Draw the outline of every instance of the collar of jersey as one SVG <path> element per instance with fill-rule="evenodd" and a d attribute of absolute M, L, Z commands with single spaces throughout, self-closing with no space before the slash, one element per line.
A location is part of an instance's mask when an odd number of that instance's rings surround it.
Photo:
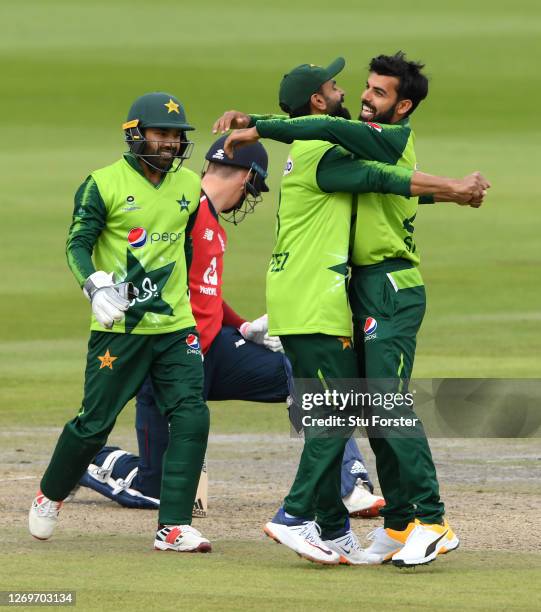
<path fill-rule="evenodd" d="M 218 220 L 218 214 L 212 203 L 212 202 L 209 197 L 205 192 L 204 190 L 201 190 L 201 194 L 207 199 L 209 209 L 212 215 Z"/>
<path fill-rule="evenodd" d="M 149 180 L 145 175 L 142 169 L 139 161 L 136 156 L 131 153 L 124 153 L 123 156 L 124 159 L 130 166 L 133 169 L 144 179 L 147 184 L 155 189 L 159 189 L 165 180 L 168 174 L 164 174 L 160 182 L 156 185 Z"/>

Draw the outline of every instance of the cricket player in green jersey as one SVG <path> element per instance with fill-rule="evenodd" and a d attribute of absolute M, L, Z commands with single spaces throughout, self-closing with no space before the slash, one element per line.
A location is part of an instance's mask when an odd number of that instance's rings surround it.
<path fill-rule="evenodd" d="M 67 261 L 92 308 L 91 332 L 88 349 L 83 401 L 78 415 L 65 425 L 30 511 L 29 526 L 31 534 L 39 539 L 48 539 L 53 533 L 63 501 L 81 478 L 92 459 L 105 443 L 119 413 L 127 402 L 133 398 L 148 375 L 153 379 L 157 405 L 170 424 L 169 444 L 165 452 L 158 526 L 154 543 L 155 549 L 182 552 L 207 552 L 211 550 L 210 542 L 191 526 L 192 510 L 208 438 L 209 414 L 203 398 L 202 358 L 187 290 L 187 263 L 190 247 L 187 237 L 199 203 L 201 178 L 181 165 L 190 155 L 193 144 L 186 139 L 187 132 L 194 129 L 187 121 L 183 106 L 175 96 L 160 91 L 140 96 L 133 104 L 123 127 L 129 150 L 119 161 L 91 173 L 76 193 L 74 213 L 67 241 Z"/>
<path fill-rule="evenodd" d="M 400 195 L 368 193 L 357 198 L 351 259 L 352 268 L 349 295 L 353 318 L 355 344 L 361 376 L 368 380 L 370 391 L 406 392 L 413 365 L 417 335 L 425 310 L 425 290 L 418 267 L 419 253 L 413 238 L 414 222 L 417 212 L 417 199 Z M 411 566 L 431 562 L 437 555 L 457 548 L 460 542 L 444 518 L 444 506 L 440 499 L 435 467 L 421 422 L 417 419 L 417 424 L 408 430 L 371 427 L 368 432 L 375 455 L 380 484 L 387 503 L 382 512 L 386 523 L 372 534 L 372 543 L 366 552 L 399 566 Z M 372 60 L 366 89 L 362 97 L 361 122 L 325 117 L 307 117 L 283 121 L 277 120 L 257 121 L 255 131 L 260 135 L 286 142 L 319 139 L 340 145 L 359 158 L 384 161 L 405 168 L 415 169 L 414 135 L 409 122 L 409 116 L 428 92 L 428 81 L 421 71 L 424 65 L 407 61 L 402 52 L 392 56 L 380 56 Z M 432 191 L 433 199 L 479 207 L 490 184 L 478 172 L 461 181 L 447 180 Z M 254 127 L 237 136 L 232 135 L 230 144 L 253 141 Z M 394 405 L 392 417 L 412 417 L 412 409 L 407 406 Z"/>
<path fill-rule="evenodd" d="M 320 140 L 296 141 L 290 150 L 282 182 L 277 220 L 277 238 L 267 277 L 267 303 L 270 330 L 280 337 L 296 378 L 319 380 L 323 389 L 335 387 L 341 379 L 357 378 L 359 374 L 351 340 L 351 313 L 348 306 L 346 287 L 353 202 L 358 194 L 367 192 L 392 193 L 405 198 L 438 190 L 454 193 L 451 188 L 468 192 L 468 200 L 474 179 L 455 181 L 414 172 L 413 168 L 362 161 L 342 149 Z M 315 435 L 307 428 L 304 448 L 295 481 L 279 512 L 265 527 L 266 533 L 308 559 L 324 563 L 378 564 L 381 557 L 363 552 L 349 526 L 346 512 L 338 494 L 339 463 L 350 428 L 326 437 Z M 280 104 L 291 116 L 332 114 L 343 115 L 343 91 L 337 87 L 334 77 L 344 66 L 344 60 L 339 58 L 326 68 L 305 64 L 297 67 L 285 76 L 280 87 Z M 215 132 L 248 124 L 252 118 L 236 111 L 228 111 L 214 124 Z M 241 142 L 243 137 L 234 132 L 228 139 Z M 246 130 L 246 137 L 251 139 L 256 131 Z"/>

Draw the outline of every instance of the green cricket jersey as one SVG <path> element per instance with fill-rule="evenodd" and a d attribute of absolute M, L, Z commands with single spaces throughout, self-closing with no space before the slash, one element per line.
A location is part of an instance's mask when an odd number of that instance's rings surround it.
<path fill-rule="evenodd" d="M 353 121 L 321 115 L 286 120 L 276 119 L 257 121 L 256 125 L 259 135 L 284 142 L 319 139 L 340 145 L 361 159 L 376 160 L 414 170 L 416 165 L 414 146 L 414 134 L 407 119 L 397 124 L 389 125 Z M 414 222 L 417 212 L 418 198 L 399 195 L 376 193 L 365 193 L 357 198 L 354 237 L 351 258 L 352 263 L 359 266 L 375 264 L 390 258 L 404 258 L 418 266 L 420 257 L 413 238 Z"/>
<path fill-rule="evenodd" d="M 115 281 L 131 281 L 140 292 L 128 310 L 124 322 L 113 325 L 112 333 L 161 334 L 195 326 L 187 289 L 186 246 L 187 225 L 192 222 L 199 203 L 200 189 L 200 177 L 184 167 L 174 173 L 165 174 L 159 186 L 153 185 L 143 174 L 135 157 L 127 154 L 123 159 L 92 173 L 81 186 L 75 195 L 75 207 L 66 247 L 69 266 L 81 286 L 96 269 L 114 273 Z M 91 330 L 107 331 L 92 317 Z"/>
<path fill-rule="evenodd" d="M 319 333 L 340 336 L 351 336 L 351 317 L 347 299 L 346 282 L 348 266 L 353 193 L 372 190 L 389 191 L 409 195 L 412 171 L 373 162 L 364 162 L 353 157 L 341 148 L 322 141 L 299 142 L 291 148 L 282 179 L 279 209 L 277 215 L 277 237 L 267 276 L 267 308 L 269 316 L 269 333 L 274 335 L 309 334 Z"/>

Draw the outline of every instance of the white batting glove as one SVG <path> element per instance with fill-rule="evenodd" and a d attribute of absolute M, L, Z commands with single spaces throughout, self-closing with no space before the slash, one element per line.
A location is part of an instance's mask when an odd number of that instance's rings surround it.
<path fill-rule="evenodd" d="M 83 288 L 83 293 L 91 303 L 93 314 L 100 325 L 107 329 L 111 329 L 115 322 L 118 323 L 122 321 L 130 304 L 128 297 L 129 288 L 128 287 L 129 283 L 122 283 L 116 286 L 113 280 L 113 273 L 108 274 L 103 271 L 97 271 L 88 277 Z"/>
<path fill-rule="evenodd" d="M 268 315 L 266 314 L 250 322 L 243 323 L 239 329 L 239 331 L 244 338 L 253 342 L 264 346 L 269 350 L 275 352 L 279 351 L 283 352 L 283 348 L 278 336 L 269 336 L 268 331 Z"/>
<path fill-rule="evenodd" d="M 267 332 L 267 334 L 265 334 L 263 343 L 266 348 L 274 352 L 284 352 L 282 344 L 278 336 L 269 336 Z"/>

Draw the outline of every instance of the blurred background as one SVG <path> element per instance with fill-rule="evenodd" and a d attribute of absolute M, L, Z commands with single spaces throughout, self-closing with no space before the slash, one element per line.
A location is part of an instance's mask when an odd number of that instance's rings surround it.
<path fill-rule="evenodd" d="M 519 0 L 513 3 L 457 0 L 436 4 L 428 0 L 406 3 L 390 0 L 375 7 L 351 0 L 256 3 L 240 0 L 230 5 L 212 0 L 202 3 L 124 1 L 30 0 L 1 3 L 0 74 L 1 161 L 0 424 L 29 423 L 58 425 L 73 414 L 80 402 L 90 309 L 65 262 L 64 247 L 76 188 L 92 170 L 115 161 L 124 152 L 121 125 L 133 100 L 142 93 L 161 89 L 175 94 L 184 102 L 189 120 L 196 126 L 194 155 L 186 165 L 199 173 L 212 136 L 211 123 L 225 110 L 233 108 L 249 112 L 278 112 L 277 91 L 282 75 L 299 63 L 327 64 L 341 54 L 348 62 L 337 83 L 346 90 L 346 104 L 356 117 L 370 57 L 403 49 L 411 59 L 423 60 L 431 80 L 429 97 L 412 116 L 421 170 L 458 177 L 479 169 L 494 183 L 484 206 L 479 211 L 448 204 L 420 208 L 415 233 L 428 295 L 428 311 L 419 339 L 415 377 L 539 377 L 541 360 L 540 221 L 541 191 L 539 173 L 541 128 L 535 118 L 540 93 L 541 9 L 536 0 Z M 225 267 L 225 298 L 247 319 L 263 314 L 265 273 L 272 247 L 279 182 L 288 146 L 264 140 L 270 155 L 270 191 L 259 208 L 238 227 L 228 227 L 229 243 Z M 247 426 L 233 409 L 223 405 L 215 411 L 215 427 L 237 431 Z M 260 407 L 258 429 L 287 428 L 283 412 Z"/>

